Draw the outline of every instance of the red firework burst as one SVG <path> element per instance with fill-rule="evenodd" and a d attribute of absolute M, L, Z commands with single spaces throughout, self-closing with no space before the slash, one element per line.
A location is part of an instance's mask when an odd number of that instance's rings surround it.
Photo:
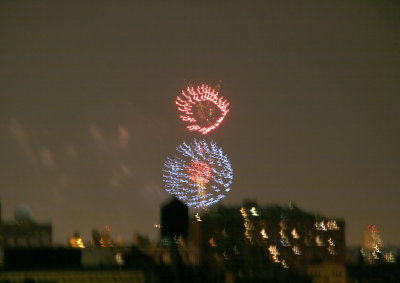
<path fill-rule="evenodd" d="M 229 110 L 228 107 L 229 103 L 221 97 L 218 97 L 218 91 L 206 85 L 201 85 L 195 89 L 191 86 L 187 86 L 186 92 L 182 90 L 182 96 L 178 96 L 175 102 L 178 106 L 178 110 L 183 114 L 179 117 L 188 124 L 187 128 L 192 131 L 197 131 L 203 134 L 206 134 L 218 127 L 225 117 Z"/>
<path fill-rule="evenodd" d="M 198 183 L 208 183 L 211 176 L 211 169 L 209 165 L 203 162 L 200 162 L 196 160 L 195 160 L 190 163 L 190 165 L 187 169 L 193 182 Z"/>

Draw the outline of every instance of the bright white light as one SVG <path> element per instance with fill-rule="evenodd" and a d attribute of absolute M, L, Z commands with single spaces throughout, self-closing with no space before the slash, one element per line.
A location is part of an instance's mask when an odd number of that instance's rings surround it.
<path fill-rule="evenodd" d="M 202 222 L 201 217 L 200 219 L 199 212 L 198 214 L 197 212 L 195 216 L 198 222 Z"/>
<path fill-rule="evenodd" d="M 253 216 L 259 216 L 259 214 L 257 212 L 255 207 L 252 207 L 251 210 L 250 210 Z"/>

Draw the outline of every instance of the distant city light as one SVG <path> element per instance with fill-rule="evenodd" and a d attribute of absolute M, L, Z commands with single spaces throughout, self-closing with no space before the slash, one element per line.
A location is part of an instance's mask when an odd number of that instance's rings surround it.
<path fill-rule="evenodd" d="M 292 250 L 295 255 L 302 255 L 301 251 L 299 247 L 295 245 L 296 246 L 293 246 Z"/>
<path fill-rule="evenodd" d="M 334 231 L 339 230 L 339 228 L 336 222 L 336 220 L 329 220 L 326 225 L 328 230 L 332 230 Z"/>
<path fill-rule="evenodd" d="M 315 241 L 317 245 L 317 246 L 321 247 L 324 246 L 324 245 L 319 235 L 317 235 L 315 239 Z"/>
<path fill-rule="evenodd" d="M 327 229 L 325 225 L 324 221 L 319 221 L 321 222 L 316 222 L 315 225 L 316 230 L 323 231 L 327 231 Z"/>
<path fill-rule="evenodd" d="M 198 222 L 202 222 L 201 217 L 200 219 L 199 213 L 196 213 L 195 215 L 196 219 Z"/>
<path fill-rule="evenodd" d="M 273 260 L 275 263 L 279 263 L 281 261 L 278 258 L 279 253 L 280 254 L 278 250 L 275 245 L 270 245 L 268 249 L 271 255 Z"/>
<path fill-rule="evenodd" d="M 323 220 L 321 221 L 319 221 L 315 222 L 314 227 L 315 225 L 316 230 L 323 231 L 327 231 L 329 230 L 334 231 L 339 230 L 339 228 L 336 222 L 336 220 L 328 220 L 325 224 L 325 221 Z"/>
<path fill-rule="evenodd" d="M 253 216 L 259 216 L 259 213 L 258 215 L 257 211 L 255 207 L 252 207 L 251 210 L 250 210 Z"/>
<path fill-rule="evenodd" d="M 69 243 L 71 247 L 76 248 L 85 248 L 84 243 L 83 245 L 83 241 L 81 237 L 72 237 L 69 239 Z"/>
<path fill-rule="evenodd" d="M 300 237 L 297 232 L 295 228 L 293 228 L 291 232 L 293 238 L 295 239 L 299 239 Z"/>
<path fill-rule="evenodd" d="M 262 238 L 267 239 L 268 239 L 268 236 L 264 228 L 261 230 L 261 232 Z"/>
<path fill-rule="evenodd" d="M 252 242 L 252 238 L 249 230 L 251 229 L 251 223 L 246 212 L 245 208 L 243 206 L 240 210 L 241 213 L 244 221 L 245 232 L 244 233 L 245 237 L 251 242 Z"/>
<path fill-rule="evenodd" d="M 329 254 L 334 255 L 336 255 L 335 246 L 334 242 L 333 242 L 332 238 L 329 238 L 328 241 L 328 250 Z"/>
<path fill-rule="evenodd" d="M 120 266 L 124 264 L 124 262 L 123 258 L 122 253 L 116 253 L 115 255 L 115 259 L 116 263 Z"/>
<path fill-rule="evenodd" d="M 214 247 L 218 247 L 217 246 L 213 237 L 212 236 L 209 240 L 210 246 Z"/>
<path fill-rule="evenodd" d="M 288 268 L 288 265 L 287 265 L 285 260 L 283 259 L 281 262 L 282 267 L 287 268 Z"/>

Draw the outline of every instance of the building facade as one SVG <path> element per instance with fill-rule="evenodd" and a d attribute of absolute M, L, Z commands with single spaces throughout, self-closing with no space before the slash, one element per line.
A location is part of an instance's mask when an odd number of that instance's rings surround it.
<path fill-rule="evenodd" d="M 16 217 L 16 221 L 4 221 L 0 218 L 0 248 L 4 249 L 8 247 L 48 247 L 52 245 L 52 225 L 49 223 L 38 223 L 32 220 L 29 214 L 25 216 L 23 210 L 17 210 L 22 207 L 17 207 L 15 215 Z M 0 215 L 1 217 L 1 204 L 0 206 Z"/>
<path fill-rule="evenodd" d="M 200 252 L 200 260 L 203 265 L 220 266 L 235 273 L 234 278 L 243 274 L 247 277 L 265 270 L 265 266 L 273 266 L 288 269 L 292 268 L 306 272 L 310 270 L 314 271 L 322 264 L 329 264 L 330 268 L 337 267 L 340 272 L 344 269 L 346 252 L 345 241 L 345 223 L 343 219 L 330 218 L 305 212 L 293 205 L 287 207 L 275 206 L 260 206 L 255 202 L 247 201 L 241 206 L 219 206 L 197 215 L 191 219 L 190 239 L 194 242 Z M 316 267 L 310 269 L 310 265 Z M 344 282 L 340 280 L 336 282 Z"/>

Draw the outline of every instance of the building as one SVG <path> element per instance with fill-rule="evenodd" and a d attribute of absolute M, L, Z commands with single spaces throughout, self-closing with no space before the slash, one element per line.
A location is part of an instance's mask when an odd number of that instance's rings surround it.
<path fill-rule="evenodd" d="M 31 212 L 28 206 L 24 205 L 20 205 L 15 210 L 14 217 L 15 215 L 15 221 L 4 221 L 0 218 L 0 248 L 29 247 L 48 247 L 52 245 L 52 225 L 49 223 L 37 223 L 32 219 Z M 1 204 L 0 206 L 0 216 L 1 218 Z"/>
<path fill-rule="evenodd" d="M 161 238 L 167 240 L 178 241 L 179 237 L 186 239 L 188 232 L 188 222 L 189 224 L 188 208 L 185 204 L 178 199 L 174 197 L 172 200 L 165 204 L 161 208 L 161 216 L 160 214 L 161 222 Z"/>
<path fill-rule="evenodd" d="M 346 253 L 345 240 L 345 223 L 343 219 L 330 218 L 305 212 L 292 204 L 286 207 L 276 206 L 259 206 L 253 201 L 245 201 L 242 206 L 219 206 L 192 217 L 190 237 L 194 242 L 200 252 L 200 260 L 202 265 L 209 266 L 217 266 L 232 273 L 235 278 L 243 276 L 247 278 L 271 268 L 295 269 L 310 275 L 322 273 L 326 274 L 331 273 L 336 279 L 328 282 L 345 282 L 345 274 L 344 270 Z M 320 280 L 314 282 L 326 282 Z"/>

